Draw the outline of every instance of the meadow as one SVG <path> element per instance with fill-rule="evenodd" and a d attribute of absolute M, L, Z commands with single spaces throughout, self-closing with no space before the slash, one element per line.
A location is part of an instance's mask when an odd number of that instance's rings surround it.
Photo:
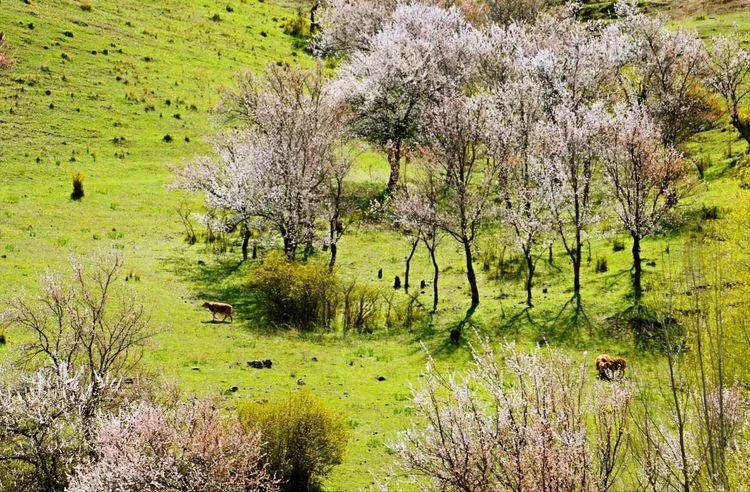
<path fill-rule="evenodd" d="M 460 245 L 445 237 L 439 252 L 442 275 L 442 302 L 435 315 L 424 314 L 414 326 L 382 328 L 369 335 L 333 333 L 309 334 L 275 329 L 259 315 L 247 280 L 255 262 L 242 262 L 237 236 L 225 251 L 217 251 L 216 244 L 188 244 L 177 211 L 183 205 L 199 211 L 201 198 L 168 189 L 174 177 L 168 165 L 179 165 L 211 150 L 205 138 L 217 132 L 219 123 L 211 111 L 237 72 L 248 69 L 258 73 L 269 63 L 313 64 L 300 41 L 284 32 L 283 22 L 296 16 L 292 6 L 264 0 L 181 2 L 177 0 L 94 1 L 87 10 L 77 1 L 0 0 L 0 28 L 14 46 L 17 63 L 11 72 L 0 74 L 0 298 L 21 289 L 33 291 L 39 276 L 48 269 L 64 269 L 71 255 L 85 255 L 98 248 L 114 247 L 126 255 L 128 278 L 151 311 L 152 323 L 160 329 L 144 357 L 145 368 L 176 382 L 188 392 L 215 397 L 231 412 L 239 400 L 265 401 L 298 389 L 298 380 L 345 417 L 352 432 L 345 463 L 334 469 L 325 490 L 355 490 L 373 485 L 393 461 L 386 446 L 410 422 L 410 386 L 418 383 L 426 361 L 423 343 L 443 368 L 464 369 L 471 357 L 466 340 L 458 347 L 449 344 L 448 331 L 462 320 L 469 304 Z M 565 350 L 575 359 L 593 360 L 597 353 L 615 353 L 627 358 L 645 380 L 663 369 L 659 354 L 647 349 L 619 317 L 630 305 L 630 243 L 612 224 L 592 236 L 583 275 L 582 314 L 570 306 L 570 267 L 560 247 L 555 244 L 553 262 L 540 261 L 534 289 L 536 307 L 526 308 L 519 257 L 493 233 L 482 236 L 478 261 L 482 301 L 472 320 L 474 328 L 496 341 L 515 341 L 526 348 L 545 342 Z M 708 231 L 720 231 L 731 250 L 743 250 L 750 193 L 746 186 L 742 155 L 746 150 L 728 124 L 696 136 L 687 149 L 710 165 L 684 205 L 684 220 L 674 232 L 644 242 L 646 295 L 658 296 L 659 277 L 667 270 L 681 267 L 685 242 Z M 346 277 L 389 291 L 395 275 L 402 275 L 408 240 L 381 224 L 356 224 L 340 241 L 338 270 Z M 701 13 L 678 21 L 678 26 L 699 31 L 704 38 L 733 31 L 750 41 L 750 12 Z M 367 189 L 385 185 L 389 171 L 384 157 L 373 150 L 359 154 L 350 181 Z M 199 306 L 206 299 L 233 303 L 237 313 L 233 324 L 210 324 L 210 314 Z M 412 270 L 413 283 L 432 278 L 428 255 L 419 249 Z M 70 200 L 72 173 L 84 173 L 85 198 Z M 24 340 L 24 333 L 9 331 L 0 357 Z M 272 358 L 273 369 L 248 368 L 246 360 Z M 425 307 L 431 305 L 430 289 L 412 293 Z M 607 272 L 596 273 L 595 263 L 606 257 Z M 717 219 L 706 218 L 702 209 L 717 207 Z"/>

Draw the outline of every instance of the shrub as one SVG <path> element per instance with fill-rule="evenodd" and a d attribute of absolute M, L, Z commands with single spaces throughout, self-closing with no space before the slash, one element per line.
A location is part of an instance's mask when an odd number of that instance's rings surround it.
<path fill-rule="evenodd" d="M 613 242 L 613 251 L 616 252 L 622 251 L 626 248 L 624 242 L 616 238 Z"/>
<path fill-rule="evenodd" d="M 310 21 L 300 8 L 298 9 L 295 17 L 291 19 L 286 20 L 283 25 L 284 32 L 288 35 L 300 38 L 304 38 L 310 36 Z"/>
<path fill-rule="evenodd" d="M 607 258 L 605 257 L 598 257 L 596 261 L 596 265 L 595 268 L 596 273 L 604 273 L 608 271 Z"/>
<path fill-rule="evenodd" d="M 274 323 L 293 326 L 302 330 L 310 330 L 317 327 L 330 328 L 333 316 L 337 309 L 337 279 L 335 274 L 329 272 L 326 266 L 312 262 L 308 263 L 298 263 L 290 261 L 281 253 L 273 251 L 251 275 L 251 286 L 256 289 L 263 309 Z"/>
<path fill-rule="evenodd" d="M 87 12 L 92 10 L 92 5 L 90 0 L 80 0 L 79 3 L 80 8 L 84 11 L 88 11 Z"/>
<path fill-rule="evenodd" d="M 221 18 L 220 14 L 216 13 L 210 19 L 211 21 L 216 22 L 221 22 L 222 19 Z"/>
<path fill-rule="evenodd" d="M 344 331 L 354 330 L 360 333 L 366 332 L 371 334 L 377 321 L 381 306 L 381 298 L 379 290 L 371 287 L 357 285 L 356 283 L 352 283 L 343 290 L 343 318 L 342 323 Z"/>
<path fill-rule="evenodd" d="M 299 391 L 286 398 L 269 403 L 247 403 L 239 408 L 240 419 L 247 429 L 256 429 L 260 431 L 264 441 L 263 450 L 269 471 L 282 480 L 282 486 L 284 490 L 304 491 L 313 489 L 336 465 L 342 463 L 348 435 L 343 418 L 332 411 L 308 391 Z"/>
<path fill-rule="evenodd" d="M 71 200 L 81 200 L 84 196 L 84 189 L 83 184 L 84 178 L 84 174 L 80 172 L 75 172 L 72 177 L 73 185 L 73 190 L 70 196 Z"/>

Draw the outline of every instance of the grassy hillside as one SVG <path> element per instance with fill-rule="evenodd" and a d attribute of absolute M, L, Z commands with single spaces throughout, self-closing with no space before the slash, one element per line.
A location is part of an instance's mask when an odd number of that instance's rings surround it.
<path fill-rule="evenodd" d="M 304 335 L 270 330 L 256 314 L 246 283 L 252 263 L 240 264 L 236 243 L 227 253 L 217 254 L 209 244 L 186 245 L 176 211 L 182 199 L 197 209 L 198 199 L 167 190 L 171 177 L 167 164 L 177 164 L 209 150 L 202 138 L 217 131 L 209 112 L 234 73 L 247 67 L 257 71 L 270 62 L 311 63 L 291 37 L 284 34 L 280 24 L 295 12 L 279 4 L 255 0 L 184 2 L 176 0 L 92 1 L 87 11 L 77 1 L 0 0 L 0 28 L 15 47 L 18 63 L 12 72 L 0 75 L 0 295 L 35 286 L 36 277 L 48 268 L 63 268 L 69 255 L 114 246 L 124 251 L 136 288 L 151 308 L 154 323 L 163 328 L 144 361 L 149 369 L 175 379 L 189 391 L 219 397 L 231 409 L 237 399 L 265 400 L 297 389 L 297 379 L 345 415 L 353 432 L 346 463 L 336 469 L 326 489 L 351 490 L 370 486 L 391 462 L 385 445 L 409 420 L 409 384 L 417 382 L 425 360 L 419 341 L 425 342 L 445 367 L 464 367 L 469 358 L 468 348 L 448 345 L 446 331 L 461 319 L 469 303 L 459 247 L 446 238 L 439 254 L 443 269 L 442 308 L 434 319 L 425 318 L 413 329 L 382 330 L 370 336 L 330 334 Z M 525 310 L 517 260 L 506 250 L 503 273 L 498 271 L 503 245 L 487 234 L 478 261 L 483 301 L 475 316 L 476 327 L 498 340 L 515 340 L 528 345 L 544 340 L 567 349 L 576 358 L 599 352 L 619 353 L 634 361 L 635 369 L 647 375 L 658 370 L 657 356 L 643 351 L 636 338 L 611 319 L 628 306 L 629 244 L 613 231 L 591 238 L 591 262 L 585 265 L 583 305 L 589 323 L 572 323 L 568 264 L 557 247 L 553 264 L 541 263 L 534 293 L 539 303 L 533 310 Z M 732 131 L 721 129 L 699 136 L 690 148 L 713 164 L 687 205 L 687 219 L 679 233 L 645 242 L 646 281 L 654 281 L 666 264 L 679 265 L 683 241 L 706 228 L 741 228 L 750 199 L 735 163 L 743 150 Z M 406 239 L 381 227 L 360 225 L 340 245 L 341 273 L 388 290 L 394 276 L 402 273 Z M 750 40 L 750 16 L 747 12 L 691 18 L 684 23 L 708 36 L 735 28 Z M 384 184 L 388 170 L 379 154 L 361 154 L 352 181 Z M 233 325 L 210 324 L 199 303 L 206 298 L 234 303 L 239 313 Z M 70 201 L 72 172 L 85 173 L 85 199 Z M 427 254 L 419 250 L 413 274 L 416 281 L 431 278 Z M 248 369 L 245 360 L 273 358 L 273 370 Z M 719 220 L 703 221 L 699 212 L 702 206 L 719 206 Z M 608 272 L 597 274 L 593 267 L 599 257 L 607 258 Z M 24 334 L 7 333 L 9 348 L 20 343 Z M 614 252 L 615 238 L 625 241 L 626 250 Z M 223 392 L 235 384 L 240 390 L 228 397 Z M 384 268 L 384 280 L 376 280 L 379 268 Z M 421 297 L 429 304 L 429 289 Z"/>

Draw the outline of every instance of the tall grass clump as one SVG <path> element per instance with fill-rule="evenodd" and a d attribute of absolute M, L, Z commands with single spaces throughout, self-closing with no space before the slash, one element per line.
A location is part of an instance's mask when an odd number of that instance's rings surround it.
<path fill-rule="evenodd" d="M 70 196 L 71 199 L 76 201 L 82 199 L 84 196 L 84 187 L 83 185 L 85 177 L 83 173 L 79 171 L 74 173 L 72 177 L 73 186 L 73 190 Z"/>

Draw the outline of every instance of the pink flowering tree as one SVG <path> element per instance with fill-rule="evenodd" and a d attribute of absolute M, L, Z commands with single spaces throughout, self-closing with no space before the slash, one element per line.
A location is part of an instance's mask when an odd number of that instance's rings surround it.
<path fill-rule="evenodd" d="M 98 454 L 96 460 L 78 467 L 72 477 L 68 490 L 72 492 L 104 492 L 108 491 L 139 492 L 174 490 L 197 492 L 245 492 L 251 490 L 279 491 L 278 482 L 266 471 L 261 450 L 261 437 L 258 432 L 245 430 L 238 421 L 227 421 L 221 417 L 220 411 L 211 401 L 195 401 L 169 408 L 143 403 L 137 404 L 115 416 L 102 418 L 96 436 Z"/>
<path fill-rule="evenodd" d="M 617 105 L 601 139 L 601 152 L 604 174 L 614 197 L 615 211 L 621 224 L 631 236 L 633 243 L 633 290 L 636 301 L 640 300 L 642 293 L 641 241 L 658 230 L 678 204 L 680 198 L 684 193 L 685 180 L 688 174 L 688 169 L 683 158 L 674 148 L 665 146 L 662 142 L 660 129 L 643 106 Z"/>

